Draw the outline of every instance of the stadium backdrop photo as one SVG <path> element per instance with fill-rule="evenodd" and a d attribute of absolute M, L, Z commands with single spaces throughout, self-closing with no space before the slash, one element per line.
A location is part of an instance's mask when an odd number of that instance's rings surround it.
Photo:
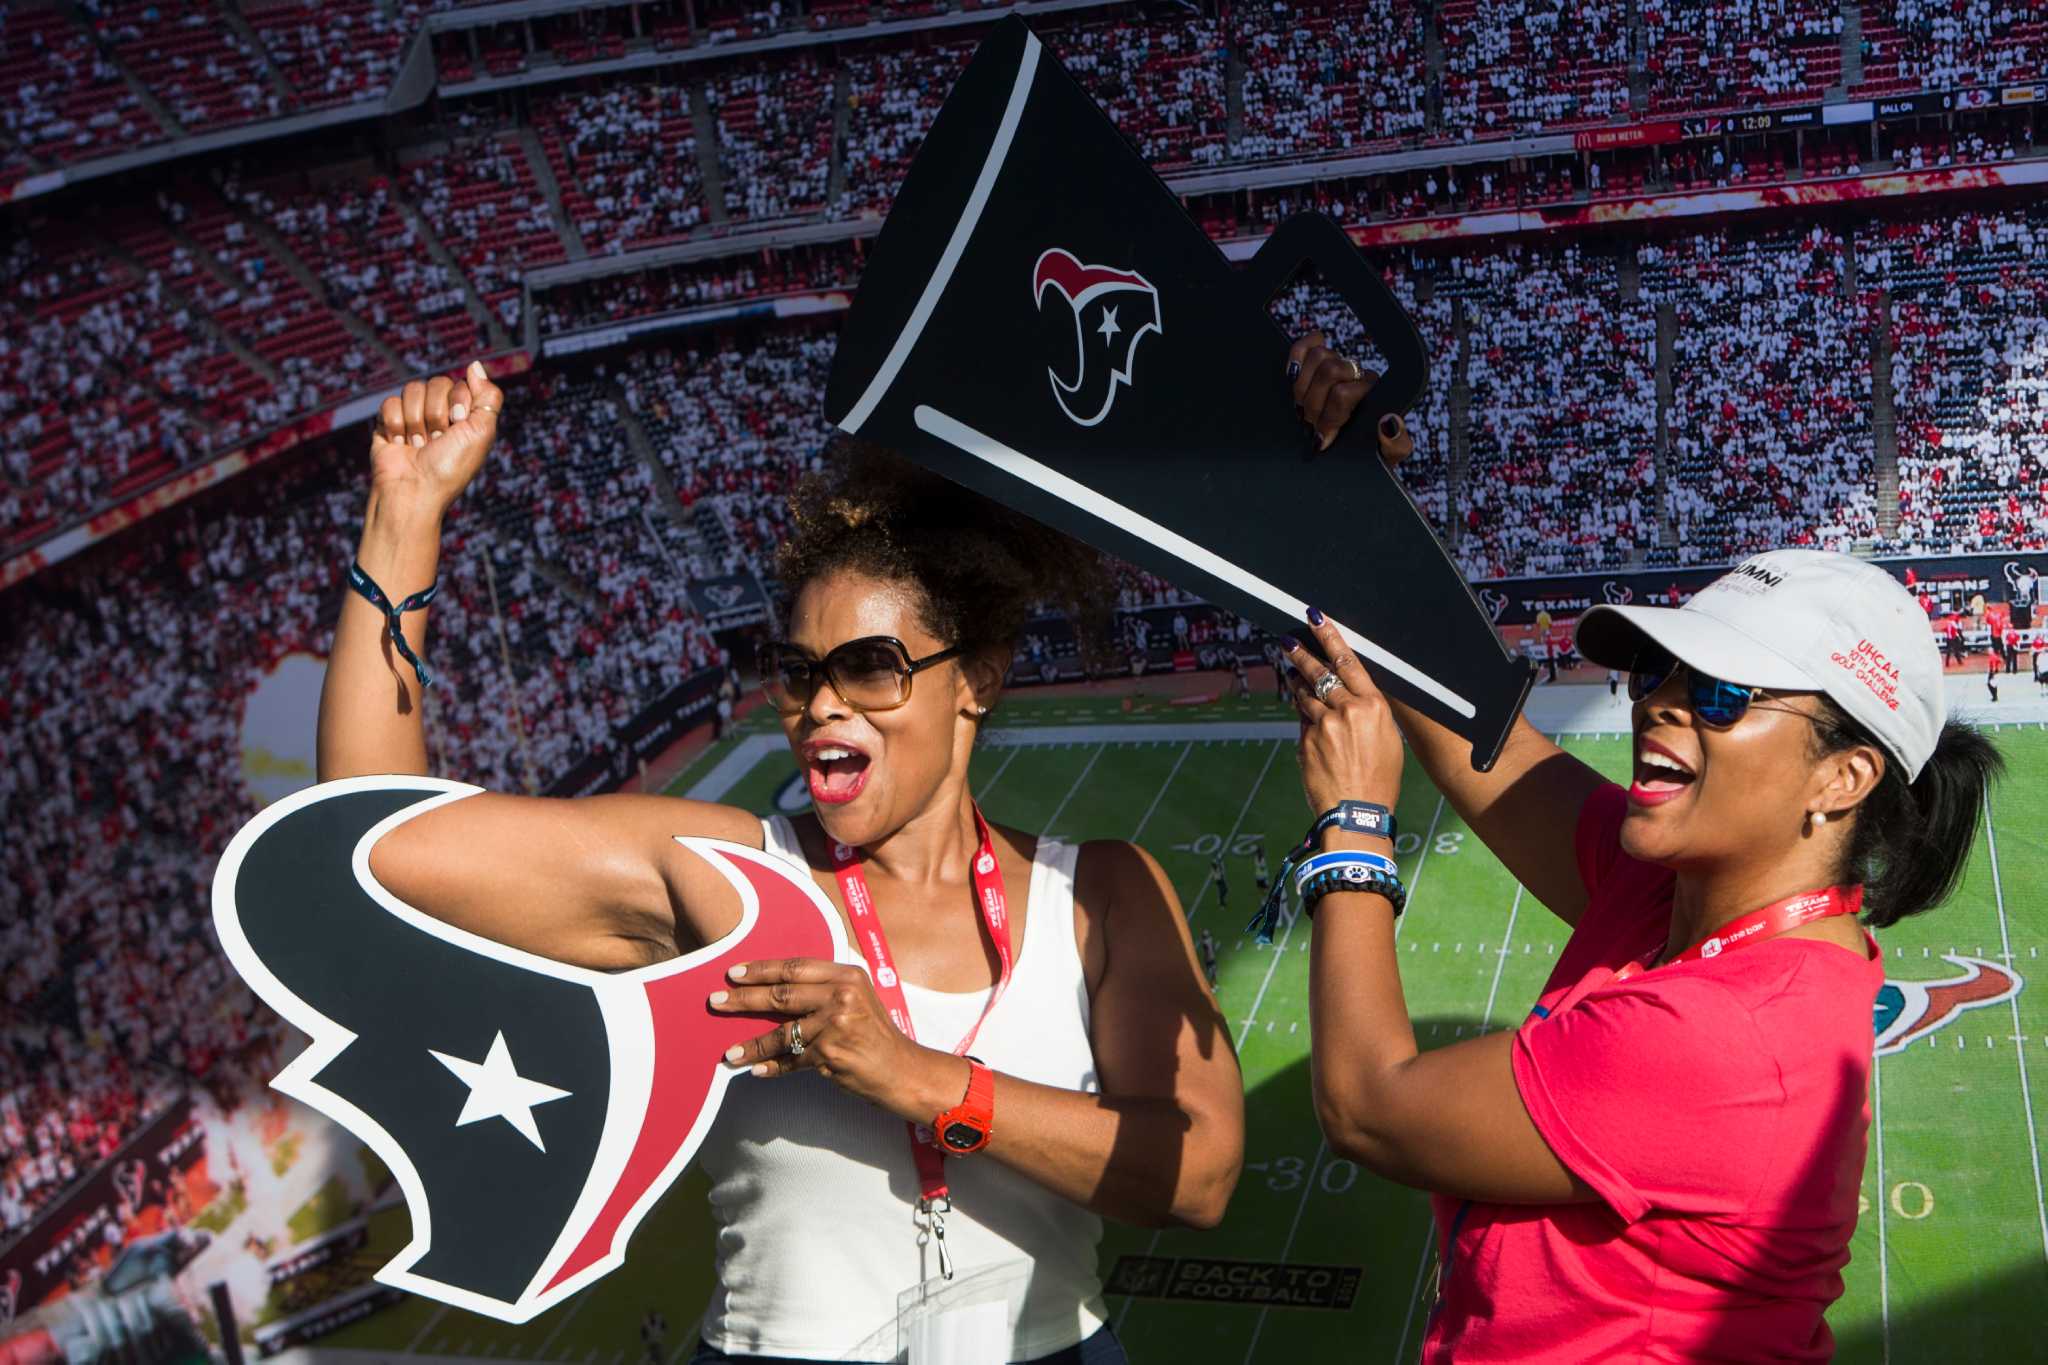
<path fill-rule="evenodd" d="M 0 661 L 0 1365 L 503 1358 L 577 1365 L 682 1365 L 712 1286 L 704 1178 L 686 1168 L 631 1226 L 621 1263 L 515 1322 L 375 1277 L 417 1241 L 402 1171 L 278 1078 L 320 1037 L 251 983 L 213 898 L 237 831 L 279 824 L 311 799 L 317 703 L 366 496 L 370 418 L 405 381 L 481 363 L 506 395 L 495 449 L 445 521 L 423 718 L 434 789 L 667 793 L 793 815 L 810 799 L 750 664 L 780 623 L 787 499 L 887 358 L 862 284 L 930 274 L 965 183 L 905 181 L 975 51 L 1021 28 L 1116 129 L 1109 149 L 1243 314 L 1251 375 L 1214 356 L 1155 394 L 1145 367 L 1197 339 L 1170 300 L 1122 283 L 1124 366 L 1083 394 L 1037 357 L 1046 301 L 1086 292 L 1089 254 L 1039 270 L 1021 388 L 1084 417 L 1169 400 L 1190 443 L 1238 428 L 1202 417 L 1278 392 L 1282 340 L 1319 328 L 1366 367 L 1425 376 L 1400 402 L 1416 447 L 1395 473 L 1427 573 L 1390 570 L 1361 594 L 1399 623 L 1455 596 L 1474 639 L 1411 642 L 1454 671 L 1479 658 L 1536 727 L 1623 781 L 1632 762 L 1627 689 L 1571 652 L 1575 620 L 1598 603 L 1676 605 L 1748 553 L 1799 545 L 1871 558 L 1925 607 L 1952 707 L 2007 760 L 1952 900 L 1884 931 L 1861 1211 L 1830 1328 L 1845 1362 L 2048 1360 L 2039 1307 L 2048 1288 L 2048 1006 L 2032 984 L 2048 942 L 2048 672 L 2038 575 L 2048 566 L 2047 14 L 1974 0 L 1703 0 L 1695 3 L 812 0 L 480 4 L 431 0 L 17 0 L 0 19 Z M 1118 543 L 1113 621 L 1032 620 L 971 776 L 990 819 L 1034 834 L 1137 840 L 1161 861 L 1213 968 L 1246 1083 L 1246 1165 L 1220 1228 L 1158 1232 L 1108 1224 L 1099 1256 L 1109 1318 L 1134 1361 L 1416 1360 L 1437 1273 L 1428 1201 L 1330 1150 L 1309 1102 L 1308 923 L 1246 934 L 1261 859 L 1276 867 L 1305 822 L 1293 708 L 1275 692 L 1275 616 L 1131 534 Z M 1517 1026 L 1567 938 L 1410 762 L 1400 797 L 1401 976 L 1423 1048 Z M 1187 483 L 1188 514 L 1220 542 L 1272 539 L 1275 496 L 1314 456 L 1305 427 L 1295 448 Z M 932 396 L 876 392 L 877 433 L 919 459 L 977 458 L 918 416 Z M 489 1211 L 529 1243 L 560 1231 L 539 1190 Z M 946 202 L 910 233 L 883 229 L 900 192 Z M 1000 405 L 964 392 L 955 424 L 1012 433 Z M 1300 534 L 1340 540 L 1359 526 L 1316 506 Z M 901 372 L 972 374 L 958 344 Z M 1319 460 L 1370 460 L 1370 441 L 1349 438 Z M 461 1067 L 433 1063 L 456 1109 Z"/>

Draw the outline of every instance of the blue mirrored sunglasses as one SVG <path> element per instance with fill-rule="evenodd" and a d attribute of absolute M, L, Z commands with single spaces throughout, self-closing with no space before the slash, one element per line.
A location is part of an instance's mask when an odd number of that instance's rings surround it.
<path fill-rule="evenodd" d="M 1640 701 L 1655 693 L 1679 666 L 1686 669 L 1689 708 L 1698 719 L 1713 728 L 1727 728 L 1737 723 L 1763 693 L 1761 689 L 1731 683 L 1682 665 L 1667 650 L 1647 645 L 1639 650 L 1629 676 L 1629 694 L 1632 700 Z"/>

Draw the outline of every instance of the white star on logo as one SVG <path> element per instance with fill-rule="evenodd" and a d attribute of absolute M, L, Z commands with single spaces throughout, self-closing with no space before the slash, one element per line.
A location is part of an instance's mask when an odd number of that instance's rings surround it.
<path fill-rule="evenodd" d="M 1101 326 L 1097 329 L 1104 338 L 1106 343 L 1117 333 L 1121 330 L 1117 322 L 1115 308 L 1105 308 Z"/>
<path fill-rule="evenodd" d="M 533 1106 L 566 1097 L 573 1093 L 521 1077 L 514 1068 L 503 1033 L 499 1030 L 483 1063 L 470 1062 L 430 1049 L 430 1054 L 471 1088 L 455 1126 L 462 1126 L 493 1117 L 502 1117 L 544 1153 L 545 1149 L 531 1111 Z"/>

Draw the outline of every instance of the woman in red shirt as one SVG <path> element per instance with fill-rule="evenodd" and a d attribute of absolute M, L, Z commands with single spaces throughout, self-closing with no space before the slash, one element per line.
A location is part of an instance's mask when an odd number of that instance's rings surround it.
<path fill-rule="evenodd" d="M 1312 910 L 1312 1071 L 1318 1116 L 1334 1152 L 1435 1195 L 1440 1266 L 1424 1354 L 1428 1361 L 1827 1360 L 1833 1347 L 1823 1313 L 1841 1293 L 1865 1156 L 1873 1007 L 1884 967 L 1867 929 L 1940 905 L 1958 880 L 2000 760 L 1985 737 L 1947 718 L 1940 657 L 1913 597 L 1879 567 L 1840 554 L 1785 549 L 1751 557 L 1679 608 L 1599 606 L 1580 619 L 1576 646 L 1589 662 L 1629 671 L 1635 756 L 1632 786 L 1613 785 L 1520 720 L 1491 772 L 1472 772 L 1466 741 L 1378 692 L 1331 622 L 1309 613 L 1324 665 L 1295 645 L 1303 775 L 1311 808 L 1396 803 L 1404 737 L 1454 808 L 1534 895 L 1574 928 L 1556 969 L 1521 1026 L 1419 1054 L 1400 991 L 1393 928 L 1398 883 L 1326 894 Z M 1310 424 L 1334 432 L 1372 383 L 1313 334 L 1295 345 L 1296 398 Z M 1388 854 L 1387 835 L 1333 826 L 1319 836 L 1320 849 Z M 1382 425 L 1382 449 L 1396 459 L 1411 445 L 1395 418 Z"/>

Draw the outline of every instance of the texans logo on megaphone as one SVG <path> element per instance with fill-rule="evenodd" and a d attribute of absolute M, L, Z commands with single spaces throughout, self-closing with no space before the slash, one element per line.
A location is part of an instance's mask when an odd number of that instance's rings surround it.
<path fill-rule="evenodd" d="M 1498 624 L 1509 603 L 1509 599 L 1504 592 L 1491 588 L 1481 588 L 1478 593 L 1478 597 L 1488 613 L 1491 620 Z"/>
<path fill-rule="evenodd" d="M 1041 253 L 1033 269 L 1032 292 L 1046 326 L 1047 345 L 1060 362 L 1047 366 L 1055 399 L 1069 418 L 1081 426 L 1095 426 L 1110 413 L 1120 384 L 1131 384 L 1137 340 L 1148 332 L 1162 334 L 1157 290 L 1141 273 L 1085 264 L 1065 249 L 1053 248 Z M 1063 367 L 1071 372 L 1071 380 L 1062 376 Z M 1071 345 L 1065 340 L 1070 326 Z"/>
<path fill-rule="evenodd" d="M 1620 606 L 1626 605 L 1634 601 L 1632 588 L 1617 583 L 1612 580 L 1608 580 L 1603 583 L 1602 590 L 1604 599 L 1609 605 Z"/>
<path fill-rule="evenodd" d="M 433 778 L 396 775 L 347 779 L 308 788 L 268 807 L 232 839 L 213 882 L 214 921 L 228 959 L 260 999 L 314 1040 L 271 1084 L 314 1107 L 371 1147 L 396 1177 L 409 1209 L 413 1240 L 375 1274 L 376 1282 L 521 1324 L 619 1266 L 634 1230 L 695 1154 L 737 1072 L 720 1060 L 724 1050 L 773 1026 L 760 1016 L 718 1016 L 705 1003 L 736 962 L 793 957 L 850 960 L 842 922 L 803 867 L 757 849 L 713 839 L 677 838 L 733 886 L 743 912 L 724 939 L 674 959 L 616 973 L 544 959 L 433 918 L 395 898 L 370 872 L 370 849 L 386 831 L 479 789 Z"/>

